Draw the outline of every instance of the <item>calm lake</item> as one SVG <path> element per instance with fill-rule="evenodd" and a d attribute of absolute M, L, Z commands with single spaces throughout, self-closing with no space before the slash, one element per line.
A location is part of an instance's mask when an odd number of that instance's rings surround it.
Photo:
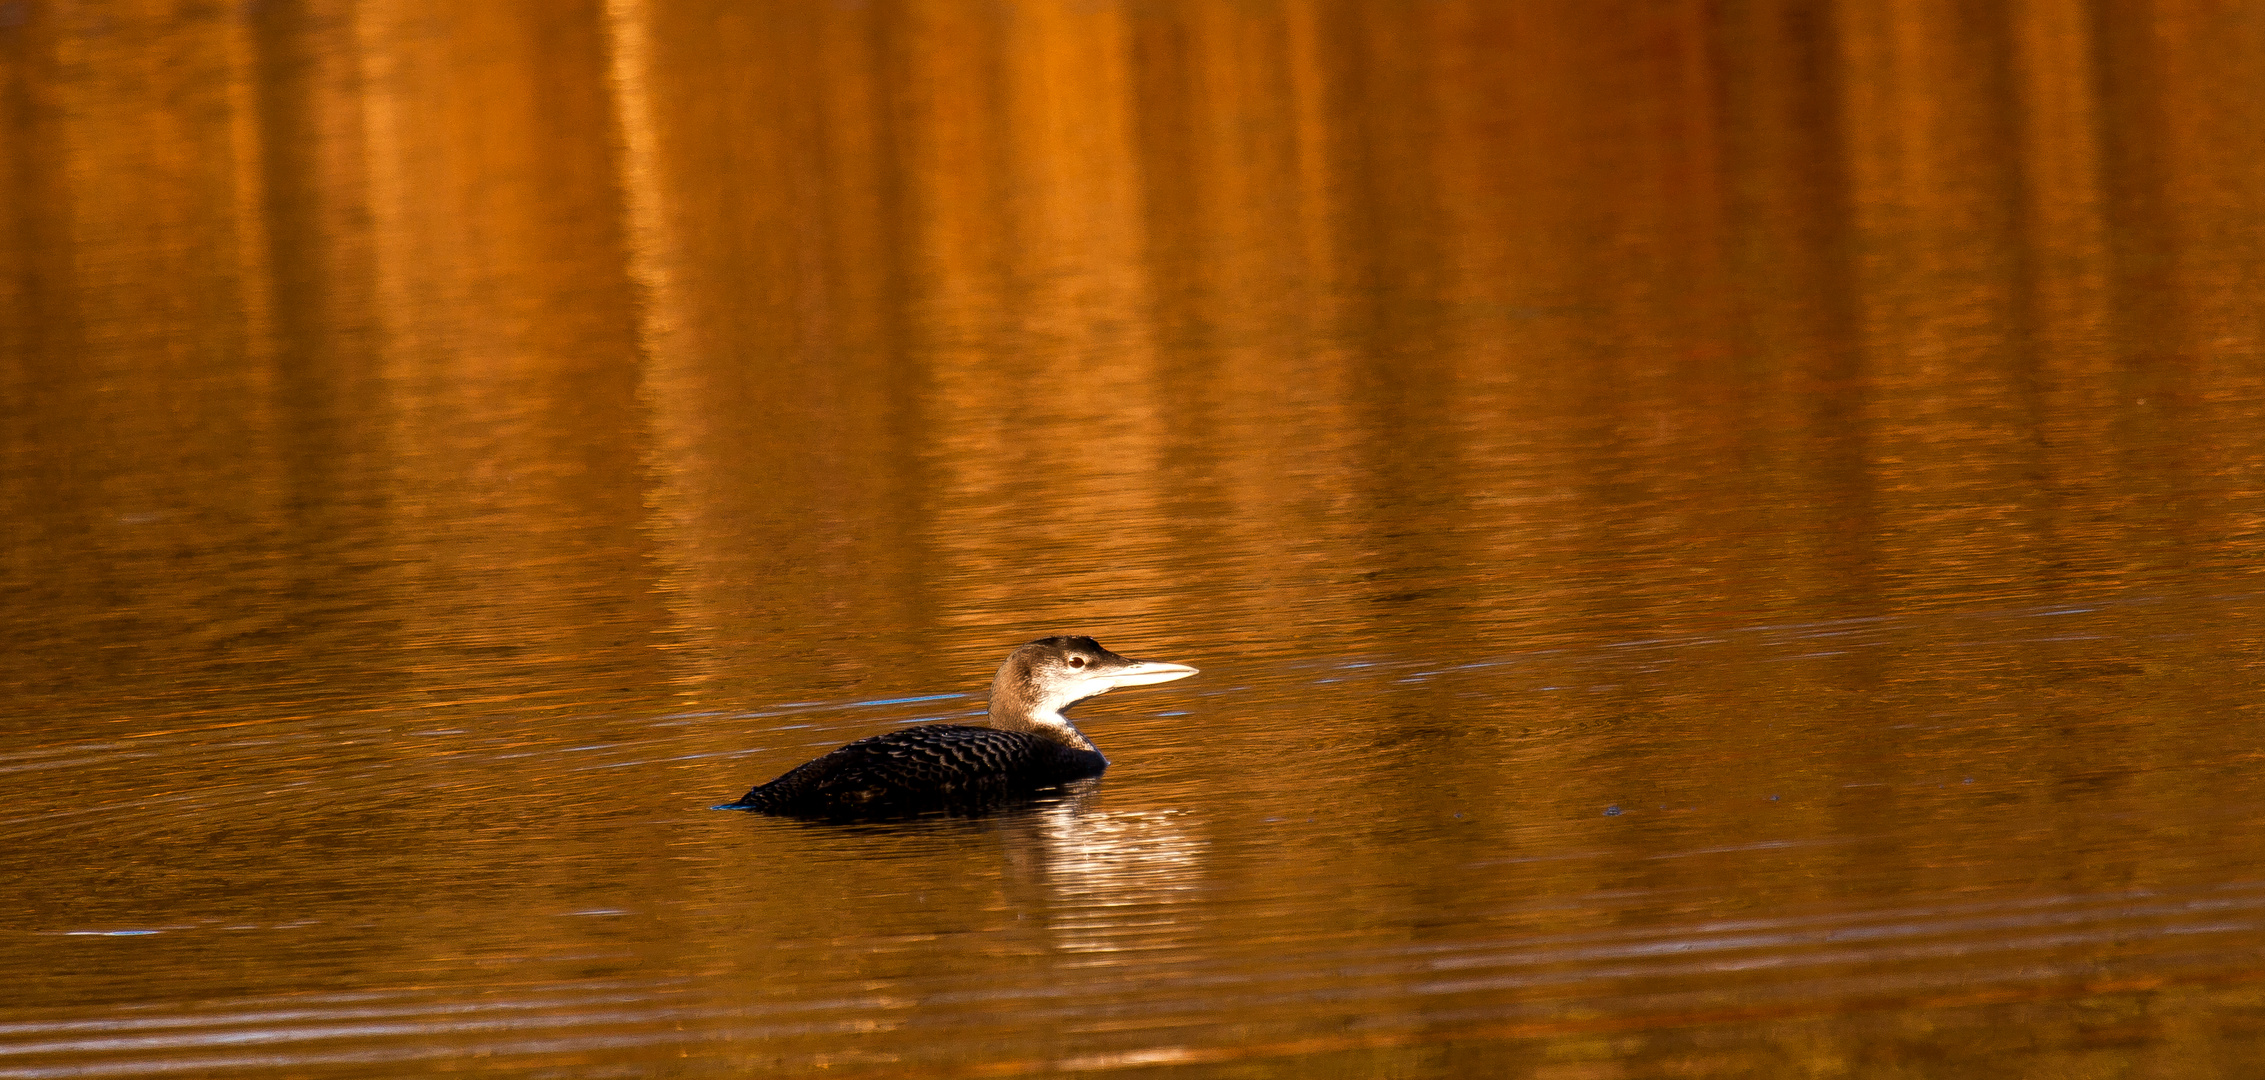
<path fill-rule="evenodd" d="M 0 1077 L 1017 1077 L 2230 1077 L 2256 1075 L 2265 1035 L 2265 10 L 2237 2 L 1122 0 L 4 2 L 0 2 L 0 996 Z M 1099 785 L 986 815 L 835 827 L 708 809 L 835 745 L 913 722 L 980 718 L 992 671 L 1016 644 L 1058 632 L 1203 671 L 1072 713 L 1114 763 Z"/>

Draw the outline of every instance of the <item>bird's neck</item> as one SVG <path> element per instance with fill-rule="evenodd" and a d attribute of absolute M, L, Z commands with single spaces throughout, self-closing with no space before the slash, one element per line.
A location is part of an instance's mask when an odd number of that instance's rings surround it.
<path fill-rule="evenodd" d="M 1003 672 L 995 682 L 988 709 L 990 726 L 1003 730 L 1021 732 L 1078 750 L 1097 752 L 1097 748 L 1063 715 L 1062 710 L 1068 703 L 1039 700 L 1031 687 Z"/>
<path fill-rule="evenodd" d="M 1055 711 L 1020 709 L 1001 710 L 995 702 L 990 712 L 990 726 L 1003 730 L 1020 732 L 1061 744 L 1073 749 L 1097 752 L 1097 748 L 1064 716 Z"/>

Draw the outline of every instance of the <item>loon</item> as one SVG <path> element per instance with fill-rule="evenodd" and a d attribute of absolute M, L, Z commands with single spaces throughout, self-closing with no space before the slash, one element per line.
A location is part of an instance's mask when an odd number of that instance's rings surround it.
<path fill-rule="evenodd" d="M 938 723 L 913 726 L 848 743 L 712 809 L 749 810 L 776 816 L 830 819 L 898 817 L 934 810 L 980 810 L 1025 794 L 1100 775 L 1109 762 L 1062 713 L 1069 705 L 1120 687 L 1158 684 L 1197 674 L 1196 667 L 1130 659 L 1107 650 L 1089 636 L 1051 636 L 1018 647 L 1000 667 L 990 691 L 988 727 Z"/>

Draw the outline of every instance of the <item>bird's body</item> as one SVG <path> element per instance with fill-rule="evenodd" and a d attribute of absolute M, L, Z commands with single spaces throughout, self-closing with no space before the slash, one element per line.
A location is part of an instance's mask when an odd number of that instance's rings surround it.
<path fill-rule="evenodd" d="M 894 817 L 938 810 L 973 811 L 1102 773 L 1109 762 L 1061 713 L 1070 704 L 1120 686 L 1144 685 L 1186 677 L 1197 670 L 1183 665 L 1137 661 L 1118 656 L 1087 637 L 1051 637 L 1029 643 L 1010 655 L 994 682 L 987 727 L 952 724 L 918 725 L 852 742 L 753 789 L 737 801 L 716 807 L 785 816 L 832 819 Z"/>
<path fill-rule="evenodd" d="M 934 810 L 969 809 L 992 805 L 1019 795 L 1102 774 L 1107 762 L 1102 755 L 1024 733 L 952 724 L 931 724 L 912 727 L 856 741 L 796 768 L 749 793 L 730 807 L 788 816 L 894 816 Z"/>

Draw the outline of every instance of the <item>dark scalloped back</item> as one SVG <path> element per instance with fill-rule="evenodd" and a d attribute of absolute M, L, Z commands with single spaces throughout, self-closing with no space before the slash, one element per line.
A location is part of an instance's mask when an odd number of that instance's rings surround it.
<path fill-rule="evenodd" d="M 746 809 L 774 815 L 819 818 L 860 818 L 900 816 L 936 810 L 967 811 L 983 809 L 1025 795 L 1102 773 L 1107 764 L 1102 755 L 1024 733 L 961 725 L 932 724 L 906 728 L 850 743 L 751 790 L 738 801 L 718 808 Z"/>

